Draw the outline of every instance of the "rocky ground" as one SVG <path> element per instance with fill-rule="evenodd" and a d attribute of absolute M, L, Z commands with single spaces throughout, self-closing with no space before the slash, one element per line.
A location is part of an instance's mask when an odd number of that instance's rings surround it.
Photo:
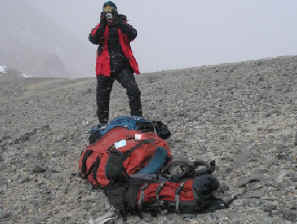
<path fill-rule="evenodd" d="M 204 224 L 208 223 L 237 224 L 257 223 L 266 224 L 286 224 L 297 223 L 297 57 L 280 57 L 278 58 L 202 67 L 140 75 L 137 80 L 142 91 L 143 108 L 145 117 L 152 119 L 159 119 L 168 124 L 173 134 L 169 142 L 176 157 L 182 158 L 210 160 L 215 159 L 219 168 L 215 173 L 225 189 L 224 197 L 240 194 L 229 209 L 221 210 L 214 213 L 191 215 L 163 214 L 153 219 L 148 213 L 142 221 L 137 217 L 129 217 L 128 223 L 177 223 Z M 77 176 L 79 155 L 87 143 L 87 131 L 98 122 L 95 116 L 95 78 L 75 79 L 43 79 L 33 78 L 25 79 L 14 74 L 0 76 L 0 223 L 33 223 L 88 223 L 91 218 L 95 219 L 105 214 L 110 208 L 102 192 L 94 190 L 83 180 Z M 128 101 L 124 90 L 116 83 L 112 92 L 111 111 L 111 118 L 121 115 L 129 114 Z"/>

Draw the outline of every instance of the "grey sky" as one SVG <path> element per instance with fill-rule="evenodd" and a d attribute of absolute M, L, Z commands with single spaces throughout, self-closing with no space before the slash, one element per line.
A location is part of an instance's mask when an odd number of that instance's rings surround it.
<path fill-rule="evenodd" d="M 197 66 L 207 64 L 212 64 L 285 55 L 297 55 L 297 33 L 296 29 L 297 13 L 297 1 L 261 0 L 230 0 L 222 1 L 188 0 L 184 1 L 166 0 L 159 1 L 155 0 L 146 1 L 132 0 L 119 0 L 114 2 L 118 5 L 119 12 L 127 15 L 130 23 L 138 29 L 138 37 L 132 45 L 135 55 L 138 60 L 142 72 L 154 71 Z M 104 1 L 92 0 L 53 0 L 49 1 L 31 0 L 26 0 L 49 15 L 57 22 L 71 30 L 80 39 L 86 42 L 86 49 L 82 49 L 82 53 L 86 51 L 94 51 L 94 58 L 90 59 L 95 61 L 95 46 L 88 43 L 87 37 L 90 30 L 98 22 L 100 10 Z"/>

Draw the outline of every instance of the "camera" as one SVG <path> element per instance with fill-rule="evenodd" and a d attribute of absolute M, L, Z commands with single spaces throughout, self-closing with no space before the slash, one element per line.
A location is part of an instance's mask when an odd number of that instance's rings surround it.
<path fill-rule="evenodd" d="M 107 20 L 112 20 L 113 16 L 113 14 L 111 13 L 106 13 L 105 16 Z"/>

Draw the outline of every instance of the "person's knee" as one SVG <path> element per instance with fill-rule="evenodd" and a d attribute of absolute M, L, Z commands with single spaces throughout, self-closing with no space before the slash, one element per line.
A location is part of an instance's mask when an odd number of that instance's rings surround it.
<path fill-rule="evenodd" d="M 127 90 L 127 95 L 130 97 L 137 98 L 141 96 L 141 90 L 140 92 L 139 88 L 131 88 Z"/>
<path fill-rule="evenodd" d="M 105 98 L 109 97 L 109 96 L 111 92 L 112 88 L 108 86 L 101 88 L 97 88 L 97 97 L 101 98 Z"/>

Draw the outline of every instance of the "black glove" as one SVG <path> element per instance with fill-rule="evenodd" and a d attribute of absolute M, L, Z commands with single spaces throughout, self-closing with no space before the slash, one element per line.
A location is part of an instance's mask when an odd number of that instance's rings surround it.
<path fill-rule="evenodd" d="M 100 17 L 100 24 L 101 24 L 105 25 L 107 22 L 105 15 L 105 12 L 101 12 Z"/>
<path fill-rule="evenodd" d="M 122 20 L 121 17 L 117 16 L 119 15 L 114 15 L 113 22 L 112 20 L 112 25 L 117 27 L 121 25 L 122 24 Z"/>

